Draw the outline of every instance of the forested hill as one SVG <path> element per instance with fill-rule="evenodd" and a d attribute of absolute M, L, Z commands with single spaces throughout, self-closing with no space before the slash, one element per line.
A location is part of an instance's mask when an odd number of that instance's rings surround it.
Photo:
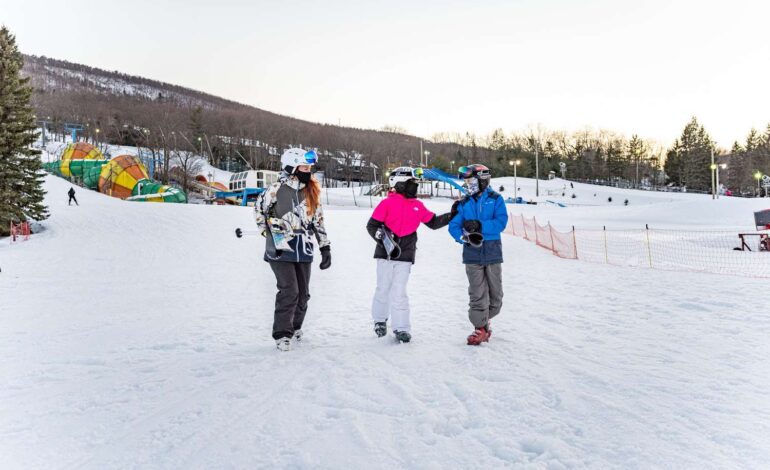
<path fill-rule="evenodd" d="M 55 130 L 66 122 L 74 122 L 100 128 L 102 138 L 116 142 L 126 140 L 120 129 L 148 129 L 149 140 L 154 135 L 184 134 L 193 142 L 199 135 L 232 137 L 239 142 L 256 143 L 279 149 L 295 144 L 335 152 L 359 153 L 383 167 L 419 161 L 420 138 L 396 131 L 362 129 L 310 122 L 285 116 L 187 88 L 114 71 L 110 71 L 50 58 L 25 55 L 24 73 L 29 76 L 35 89 L 34 103 L 38 116 L 49 117 Z M 488 152 L 473 143 L 467 146 L 454 143 L 434 143 L 425 141 L 422 148 L 430 152 L 432 162 L 448 164 L 450 160 L 467 161 L 484 159 Z"/>

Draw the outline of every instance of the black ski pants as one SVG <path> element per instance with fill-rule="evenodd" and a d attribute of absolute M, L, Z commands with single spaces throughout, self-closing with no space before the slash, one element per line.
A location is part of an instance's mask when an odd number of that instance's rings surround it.
<path fill-rule="evenodd" d="M 307 309 L 307 302 L 310 297 L 309 290 L 309 283 L 312 263 L 274 262 L 268 262 L 275 275 L 278 291 L 276 295 L 273 329 L 273 339 L 293 336 L 295 330 L 301 329 Z"/>
<path fill-rule="evenodd" d="M 70 195 L 69 198 L 68 205 L 72 205 L 71 204 L 73 200 L 79 207 L 77 200 L 74 195 Z"/>

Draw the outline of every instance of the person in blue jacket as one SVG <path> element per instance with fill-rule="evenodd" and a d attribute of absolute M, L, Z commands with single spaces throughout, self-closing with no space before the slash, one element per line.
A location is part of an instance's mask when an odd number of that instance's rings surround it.
<path fill-rule="evenodd" d="M 489 340 L 492 333 L 488 322 L 501 311 L 503 294 L 501 265 L 503 261 L 501 238 L 501 234 L 507 225 L 508 216 L 503 197 L 488 187 L 491 177 L 490 169 L 479 163 L 458 168 L 458 177 L 464 180 L 467 193 L 465 197 L 457 203 L 457 213 L 449 223 L 449 232 L 455 240 L 463 245 L 463 260 L 469 283 L 469 318 L 475 329 L 467 339 L 468 345 L 478 345 Z"/>

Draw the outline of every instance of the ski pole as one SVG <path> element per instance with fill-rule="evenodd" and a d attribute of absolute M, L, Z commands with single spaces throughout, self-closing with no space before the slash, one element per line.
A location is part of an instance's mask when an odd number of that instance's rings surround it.
<path fill-rule="evenodd" d="M 241 230 L 241 228 L 236 228 L 235 230 L 235 234 L 237 238 L 242 238 L 243 235 L 257 235 L 260 233 L 256 230 Z"/>

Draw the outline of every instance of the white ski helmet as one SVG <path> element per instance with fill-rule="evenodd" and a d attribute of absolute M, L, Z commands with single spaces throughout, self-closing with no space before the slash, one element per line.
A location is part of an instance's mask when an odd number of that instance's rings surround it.
<path fill-rule="evenodd" d="M 281 159 L 281 166 L 283 170 L 290 174 L 293 174 L 297 166 L 302 165 L 314 165 L 317 160 L 317 156 L 316 152 L 312 150 L 308 151 L 300 148 L 290 148 L 283 152 Z"/>
<path fill-rule="evenodd" d="M 410 179 L 421 179 L 423 175 L 422 168 L 402 167 L 398 167 L 390 172 L 389 181 L 389 186 L 394 189 L 397 183 L 408 181 Z"/>

